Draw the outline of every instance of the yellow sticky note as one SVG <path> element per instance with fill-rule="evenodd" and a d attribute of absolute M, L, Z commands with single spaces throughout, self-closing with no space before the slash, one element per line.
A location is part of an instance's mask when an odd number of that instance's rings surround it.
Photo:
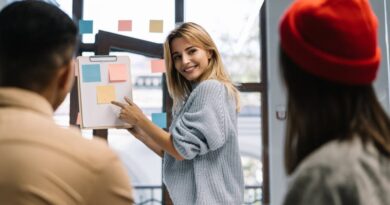
<path fill-rule="evenodd" d="M 125 64 L 110 64 L 108 65 L 109 75 L 109 81 L 112 82 L 124 82 L 128 80 L 128 73 L 127 68 Z"/>
<path fill-rule="evenodd" d="M 165 66 L 165 61 L 163 60 L 151 60 L 151 67 L 152 73 L 162 73 L 166 71 Z"/>
<path fill-rule="evenodd" d="M 96 87 L 97 95 L 97 103 L 100 104 L 108 104 L 112 102 L 110 101 L 116 100 L 115 87 L 110 85 L 106 85 L 108 86 L 98 86 Z"/>
<path fill-rule="evenodd" d="M 149 29 L 150 32 L 155 33 L 162 33 L 163 31 L 163 20 L 150 20 Z"/>

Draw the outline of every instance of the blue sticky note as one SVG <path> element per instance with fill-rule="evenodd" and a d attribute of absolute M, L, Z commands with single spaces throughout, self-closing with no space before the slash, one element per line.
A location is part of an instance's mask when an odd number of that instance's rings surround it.
<path fill-rule="evenodd" d="M 91 20 L 79 20 L 79 33 L 82 34 L 93 33 L 93 21 Z"/>
<path fill-rule="evenodd" d="M 85 64 L 87 65 L 82 65 L 82 76 L 83 82 L 99 82 L 101 81 L 100 66 L 99 64 Z"/>
<path fill-rule="evenodd" d="M 154 123 L 161 128 L 167 128 L 166 113 L 152 113 L 152 122 Z"/>

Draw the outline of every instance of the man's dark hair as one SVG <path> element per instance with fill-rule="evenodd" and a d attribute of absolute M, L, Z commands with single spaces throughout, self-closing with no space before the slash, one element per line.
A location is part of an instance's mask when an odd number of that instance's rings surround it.
<path fill-rule="evenodd" d="M 67 14 L 56 6 L 42 1 L 29 0 L 27 1 L 20 1 L 12 3 L 5 7 L 0 13 L 0 87 L 17 87 L 30 90 L 39 91 L 43 89 L 47 86 L 57 69 L 70 61 L 73 57 L 78 31 L 77 27 Z"/>

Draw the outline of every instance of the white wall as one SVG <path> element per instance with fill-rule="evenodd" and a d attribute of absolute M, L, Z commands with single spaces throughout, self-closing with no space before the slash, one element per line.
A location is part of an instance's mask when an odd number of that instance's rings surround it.
<path fill-rule="evenodd" d="M 269 128 L 270 174 L 270 204 L 277 205 L 281 204 L 287 187 L 287 177 L 286 179 L 283 163 L 283 153 L 285 126 L 285 121 L 276 120 L 276 109 L 278 105 L 285 105 L 286 101 L 285 96 L 285 91 L 281 83 L 279 71 L 278 52 L 279 38 L 278 33 L 279 19 L 284 11 L 293 0 L 271 0 L 266 2 L 266 41 L 268 81 L 268 92 Z M 390 3 L 386 4 L 385 0 L 371 0 L 372 7 L 377 15 L 379 22 L 379 41 L 382 51 L 382 58 L 377 80 L 374 84 L 376 90 L 379 98 L 382 104 L 388 113 L 390 112 L 389 97 L 389 50 L 387 44 L 389 41 L 388 26 L 390 19 L 389 15 L 390 9 Z"/>
<path fill-rule="evenodd" d="M 286 105 L 285 96 L 285 91 L 280 79 L 278 56 L 278 47 L 279 43 L 278 30 L 279 20 L 285 9 L 290 4 L 290 0 L 265 1 L 266 11 L 266 42 L 267 65 L 268 91 L 269 129 L 269 158 L 270 165 L 269 169 L 270 173 L 270 203 L 273 205 L 281 204 L 286 188 L 286 178 L 283 163 L 283 150 L 285 126 L 285 121 L 276 120 L 276 107 L 279 105 Z"/>
<path fill-rule="evenodd" d="M 371 0 L 372 7 L 378 18 L 379 24 L 379 41 L 381 49 L 381 59 L 380 68 L 377 79 L 374 84 L 378 97 L 387 113 L 390 113 L 389 90 L 389 43 L 389 35 L 388 33 L 389 21 L 390 3 L 385 0 Z"/>

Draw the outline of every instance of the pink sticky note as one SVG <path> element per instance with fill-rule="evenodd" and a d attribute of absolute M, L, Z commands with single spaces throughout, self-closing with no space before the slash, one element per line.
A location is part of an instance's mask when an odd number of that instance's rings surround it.
<path fill-rule="evenodd" d="M 165 66 L 165 61 L 163 60 L 151 60 L 151 65 L 152 73 L 161 73 L 166 71 Z"/>
<path fill-rule="evenodd" d="M 80 111 L 77 115 L 76 124 L 79 125 L 81 124 L 81 116 Z"/>
<path fill-rule="evenodd" d="M 109 81 L 112 82 L 124 82 L 128 80 L 128 73 L 127 68 L 125 64 L 110 64 L 108 65 L 109 75 Z"/>
<path fill-rule="evenodd" d="M 118 31 L 132 31 L 132 20 L 119 20 L 118 23 Z"/>

